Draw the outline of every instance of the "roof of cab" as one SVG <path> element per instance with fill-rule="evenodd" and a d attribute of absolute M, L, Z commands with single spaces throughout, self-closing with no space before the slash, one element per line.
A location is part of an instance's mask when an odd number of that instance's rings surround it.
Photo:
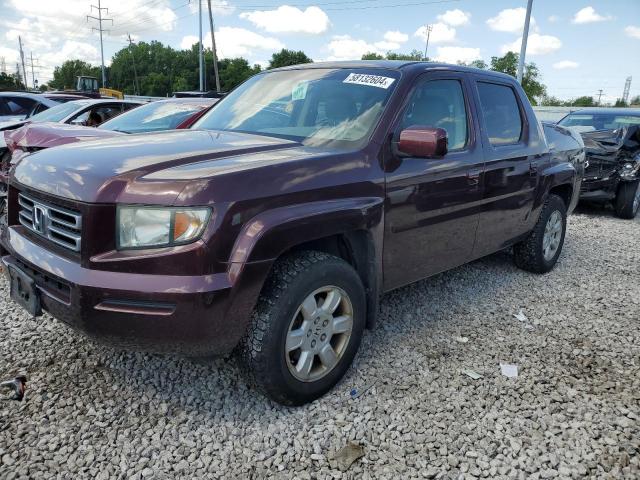
<path fill-rule="evenodd" d="M 499 72 L 460 65 L 456 65 L 444 63 L 418 61 L 396 60 L 355 60 L 353 61 L 338 61 L 318 62 L 288 66 L 275 69 L 268 71 L 281 71 L 301 69 L 331 68 L 338 69 L 362 68 L 396 70 L 402 71 L 411 70 L 420 71 L 436 69 L 457 71 L 480 74 L 506 79 L 515 80 L 512 76 Z"/>

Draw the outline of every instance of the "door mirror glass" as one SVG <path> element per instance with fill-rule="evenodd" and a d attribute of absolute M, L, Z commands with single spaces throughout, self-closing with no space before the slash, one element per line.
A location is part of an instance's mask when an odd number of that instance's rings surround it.
<path fill-rule="evenodd" d="M 448 148 L 448 138 L 447 131 L 441 128 L 413 125 L 401 131 L 398 148 L 401 153 L 414 157 L 426 158 L 437 157 L 442 157 L 447 154 Z"/>

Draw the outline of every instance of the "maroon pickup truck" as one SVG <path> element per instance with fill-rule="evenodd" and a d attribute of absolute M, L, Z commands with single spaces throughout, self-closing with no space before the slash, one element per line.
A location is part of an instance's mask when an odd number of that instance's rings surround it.
<path fill-rule="evenodd" d="M 189 130 L 126 136 L 52 148 L 24 157 L 11 175 L 8 199 L 8 225 L 3 234 L 9 252 L 3 259 L 10 282 L 11 297 L 35 317 L 44 311 L 86 334 L 121 345 L 193 355 L 223 354 L 236 350 L 252 381 L 274 400 L 291 406 L 308 402 L 328 391 L 345 373 L 357 352 L 364 329 L 374 327 L 380 294 L 512 246 L 517 266 L 539 274 L 552 269 L 562 251 L 567 215 L 576 205 L 584 163 L 584 148 L 579 136 L 561 127 L 540 125 L 520 86 L 510 76 L 463 67 L 430 63 L 381 61 L 314 64 L 274 70 L 254 76 L 224 98 Z"/>

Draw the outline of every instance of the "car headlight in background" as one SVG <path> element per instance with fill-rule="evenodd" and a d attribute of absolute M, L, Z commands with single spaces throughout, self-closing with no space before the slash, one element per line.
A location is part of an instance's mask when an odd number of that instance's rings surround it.
<path fill-rule="evenodd" d="M 184 244 L 195 241 L 202 235 L 211 214 L 211 209 L 204 207 L 178 207 L 174 208 L 154 207 L 119 206 L 117 216 L 117 244 L 119 249 L 162 247 Z"/>

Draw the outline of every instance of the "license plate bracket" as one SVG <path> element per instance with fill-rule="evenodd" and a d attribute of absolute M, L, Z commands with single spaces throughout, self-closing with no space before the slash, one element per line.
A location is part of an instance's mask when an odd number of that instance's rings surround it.
<path fill-rule="evenodd" d="M 8 271 L 10 282 L 10 298 L 28 311 L 34 317 L 42 315 L 42 311 L 39 294 L 34 280 L 24 272 L 15 266 L 8 266 Z"/>

